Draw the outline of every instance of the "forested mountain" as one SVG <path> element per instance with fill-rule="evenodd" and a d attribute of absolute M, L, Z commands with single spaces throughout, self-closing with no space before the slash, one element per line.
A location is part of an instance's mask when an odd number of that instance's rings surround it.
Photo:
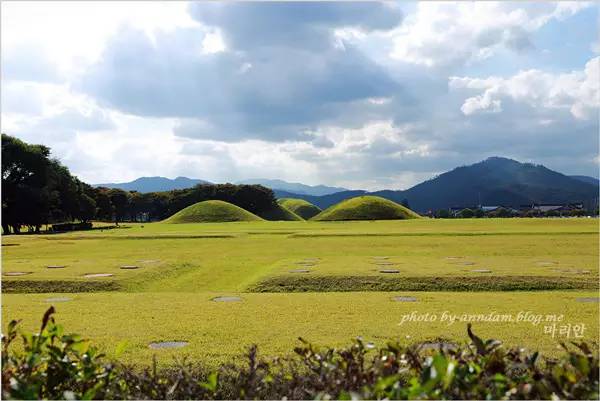
<path fill-rule="evenodd" d="M 534 203 L 560 203 L 579 202 L 592 203 L 598 196 L 598 186 L 551 170 L 543 166 L 520 162 L 510 159 L 498 157 L 492 157 L 476 164 L 456 168 L 404 191 L 383 190 L 370 193 L 401 203 L 406 200 L 412 209 L 421 212 L 462 206 L 491 205 L 517 206 Z M 326 197 L 309 197 L 298 194 L 283 193 L 275 191 L 276 197 L 293 197 L 305 199 L 322 208 L 328 207 L 344 199 L 365 194 L 361 191 L 340 192 Z"/>
<path fill-rule="evenodd" d="M 570 177 L 580 181 L 595 185 L 599 185 L 600 184 L 600 180 L 597 178 L 589 176 L 577 175 L 572 175 L 568 177 Z"/>

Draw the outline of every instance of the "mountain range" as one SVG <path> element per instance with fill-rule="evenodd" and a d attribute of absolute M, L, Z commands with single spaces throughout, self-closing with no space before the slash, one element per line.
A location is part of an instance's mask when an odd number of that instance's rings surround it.
<path fill-rule="evenodd" d="M 598 179 L 586 176 L 568 176 L 539 165 L 524 163 L 501 157 L 491 157 L 481 162 L 466 166 L 461 166 L 405 190 L 384 190 L 371 192 L 319 185 L 313 186 L 279 180 L 258 179 L 241 181 L 246 184 L 259 184 L 272 188 L 277 198 L 297 198 L 304 199 L 324 209 L 345 199 L 367 194 L 380 196 L 400 203 L 406 200 L 413 210 L 423 212 L 454 207 L 482 205 L 501 205 L 514 207 L 535 203 L 559 203 L 582 202 L 588 205 L 597 202 L 599 187 Z M 206 181 L 179 177 L 173 180 L 162 177 L 143 177 L 128 183 L 95 185 L 147 192 L 187 188 Z"/>
<path fill-rule="evenodd" d="M 165 177 L 156 176 L 154 177 L 141 177 L 130 182 L 116 183 L 94 184 L 95 187 L 117 188 L 129 191 L 136 191 L 142 193 L 154 192 L 190 188 L 198 184 L 207 183 L 211 183 L 208 181 L 183 177 L 178 177 L 174 179 L 165 178 Z M 250 179 L 237 182 L 235 184 L 259 184 L 269 188 L 274 188 L 298 194 L 305 195 L 321 196 L 344 191 L 348 191 L 348 189 L 339 187 L 333 187 L 322 185 L 312 186 L 299 183 L 293 183 L 275 179 Z"/>
<path fill-rule="evenodd" d="M 168 191 L 178 189 L 183 189 L 190 188 L 196 185 L 210 182 L 199 179 L 192 179 L 185 177 L 177 177 L 173 179 L 157 176 L 152 177 L 141 177 L 129 182 L 119 183 L 113 183 L 95 184 L 94 187 L 100 187 L 115 188 L 130 191 L 137 191 L 142 193 Z"/>
<path fill-rule="evenodd" d="M 312 186 L 299 183 L 292 183 L 276 179 L 250 179 L 237 182 L 239 184 L 259 184 L 269 188 L 281 190 L 297 194 L 318 196 L 322 196 L 344 191 L 350 191 L 346 188 L 338 187 L 333 187 L 322 185 Z"/>

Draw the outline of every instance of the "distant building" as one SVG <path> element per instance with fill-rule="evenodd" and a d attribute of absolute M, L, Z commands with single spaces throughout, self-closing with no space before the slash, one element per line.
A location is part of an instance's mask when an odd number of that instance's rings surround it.
<path fill-rule="evenodd" d="M 544 204 L 544 203 L 528 205 L 521 205 L 519 209 L 521 213 L 538 214 L 545 214 L 549 212 L 553 212 L 559 215 L 570 214 L 575 211 L 584 211 L 584 205 L 581 201 L 577 203 L 556 204 Z"/>

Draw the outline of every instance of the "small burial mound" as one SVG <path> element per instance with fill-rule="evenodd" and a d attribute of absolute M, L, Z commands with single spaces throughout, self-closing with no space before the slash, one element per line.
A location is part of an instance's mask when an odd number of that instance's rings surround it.
<path fill-rule="evenodd" d="M 379 220 L 408 219 L 421 218 L 418 214 L 407 208 L 392 201 L 376 196 L 362 196 L 348 199 L 330 207 L 311 219 L 317 221 L 332 221 L 355 220 Z"/>
<path fill-rule="evenodd" d="M 304 219 L 292 211 L 283 206 L 277 203 L 272 209 L 258 213 L 260 217 L 266 220 L 273 221 L 303 221 Z"/>
<path fill-rule="evenodd" d="M 301 199 L 293 198 L 282 198 L 277 201 L 280 205 L 301 217 L 306 220 L 310 219 L 320 213 L 322 210 L 318 207 L 305 200 Z"/>
<path fill-rule="evenodd" d="M 237 206 L 230 203 L 218 200 L 209 200 L 194 204 L 183 209 L 163 221 L 167 223 L 188 223 L 211 222 L 225 222 L 248 221 L 259 221 L 263 219 Z"/>

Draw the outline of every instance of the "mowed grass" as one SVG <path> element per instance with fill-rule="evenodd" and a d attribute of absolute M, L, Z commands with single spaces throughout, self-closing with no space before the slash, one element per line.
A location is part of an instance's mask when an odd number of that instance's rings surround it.
<path fill-rule="evenodd" d="M 367 222 L 309 222 L 305 221 L 174 224 L 124 224 L 121 228 L 63 234 L 7 236 L 2 238 L 3 306 L 3 328 L 10 319 L 24 319 L 25 326 L 35 330 L 50 298 L 69 297 L 72 301 L 56 303 L 59 321 L 70 331 L 78 332 L 98 343 L 110 355 L 121 339 L 131 343 L 124 356 L 126 361 L 147 364 L 155 353 L 162 363 L 172 363 L 172 357 L 188 355 L 213 364 L 243 352 L 247 345 L 257 343 L 266 354 L 290 353 L 299 336 L 323 345 L 342 345 L 359 335 L 381 344 L 389 339 L 404 339 L 408 342 L 441 338 L 466 341 L 465 323 L 447 326 L 439 322 L 411 322 L 398 327 L 403 315 L 409 312 L 489 313 L 493 311 L 516 314 L 521 311 L 543 314 L 564 313 L 564 322 L 586 324 L 585 340 L 598 341 L 598 302 L 577 302 L 577 298 L 598 297 L 598 219 L 506 219 L 440 220 L 417 219 Z M 543 326 L 518 323 L 475 323 L 476 330 L 484 337 L 496 337 L 511 345 L 520 344 L 552 353 L 560 339 L 543 334 Z M 435 292 L 398 290 L 393 286 L 382 292 L 382 284 L 391 281 L 465 283 L 465 277 L 483 281 L 477 292 L 447 292 L 441 287 Z M 492 292 L 487 290 L 497 281 L 535 283 L 544 280 L 581 283 L 577 290 L 533 291 Z M 251 293 L 254 288 L 270 280 L 284 280 L 285 285 L 294 285 L 294 280 L 309 278 L 339 286 L 316 289 L 287 287 L 285 291 L 329 291 L 302 293 Z M 150 350 L 147 343 L 162 340 L 190 341 L 187 347 L 177 350 Z M 375 277 L 375 287 L 361 286 L 358 292 L 339 292 L 346 284 Z M 23 292 L 23 285 L 36 291 L 74 291 L 82 293 L 7 294 L 11 291 Z M 210 300 L 219 295 L 238 295 L 243 302 L 219 303 Z M 394 295 L 416 296 L 417 302 L 392 302 Z M 111 273 L 112 277 L 84 278 L 89 273 Z M 5 276 L 6 272 L 32 272 L 24 276 Z M 381 273 L 382 269 L 399 270 L 395 274 Z M 65 265 L 59 269 L 47 269 L 48 265 Z M 135 265 L 139 269 L 120 269 L 125 265 Z M 289 273 L 302 268 L 309 273 Z M 490 270 L 482 274 L 471 270 Z"/>
<path fill-rule="evenodd" d="M 68 280 L 88 282 L 117 282 L 129 291 L 244 291 L 254 283 L 273 277 L 299 275 L 290 271 L 301 267 L 311 271 L 306 276 L 341 276 L 424 277 L 459 277 L 538 276 L 585 280 L 596 284 L 598 280 L 598 247 L 597 220 L 573 220 L 534 220 L 504 221 L 490 220 L 478 225 L 466 220 L 447 225 L 445 221 L 429 221 L 425 224 L 411 224 L 417 220 L 366 223 L 268 222 L 205 224 L 140 224 L 125 228 L 97 232 L 39 236 L 5 237 L 4 243 L 16 243 L 20 245 L 3 247 L 3 272 L 32 272 L 26 276 L 4 277 L 4 281 L 31 280 Z M 89 273 L 110 273 L 112 277 L 84 278 Z M 318 258 L 311 266 L 302 267 L 303 260 Z M 398 274 L 379 273 L 386 269 L 399 270 Z M 131 270 L 120 269 L 125 265 L 135 265 L 139 269 Z M 52 265 L 63 265 L 62 269 L 47 269 Z M 473 228 L 467 233 L 460 224 Z M 403 235 L 388 235 L 397 231 L 403 231 Z M 362 235 L 369 228 L 373 235 Z M 513 231 L 508 233 L 502 221 Z M 490 270 L 485 273 L 472 270 Z"/>
<path fill-rule="evenodd" d="M 597 296 L 596 292 L 560 292 L 448 293 L 444 292 L 264 294 L 239 294 L 241 302 L 219 303 L 210 300 L 218 295 L 237 295 L 230 292 L 202 293 L 124 293 L 3 295 L 3 326 L 11 319 L 23 319 L 23 326 L 34 331 L 38 328 L 41 316 L 50 303 L 45 300 L 50 297 L 63 296 L 73 297 L 73 301 L 54 304 L 58 311 L 56 318 L 70 331 L 77 332 L 90 339 L 111 355 L 119 342 L 126 341 L 129 345 L 123 357 L 128 362 L 147 364 L 155 354 L 161 363 L 173 363 L 173 357 L 187 356 L 210 363 L 218 363 L 240 354 L 251 344 L 259 345 L 261 352 L 269 356 L 290 353 L 300 337 L 320 345 L 344 345 L 358 336 L 380 345 L 391 339 L 397 339 L 405 343 L 441 338 L 454 341 L 467 341 L 466 322 L 450 324 L 440 321 L 444 312 L 451 314 L 510 314 L 517 318 L 520 312 L 543 316 L 544 322 L 536 324 L 534 320 L 499 323 L 474 323 L 475 331 L 482 337 L 499 339 L 509 345 L 519 344 L 539 350 L 546 354 L 554 354 L 559 341 L 567 341 L 566 334 L 553 336 L 544 333 L 546 315 L 564 315 L 559 326 L 567 324 L 585 324 L 584 337 L 572 339 L 598 342 L 598 303 L 579 303 L 576 298 Z M 148 344 L 155 341 L 188 341 L 189 346 L 179 349 L 149 350 Z M 438 315 L 435 322 L 403 322 L 403 316 L 413 313 L 417 315 Z M 416 297 L 418 302 L 394 302 L 391 297 L 399 295 Z"/>

